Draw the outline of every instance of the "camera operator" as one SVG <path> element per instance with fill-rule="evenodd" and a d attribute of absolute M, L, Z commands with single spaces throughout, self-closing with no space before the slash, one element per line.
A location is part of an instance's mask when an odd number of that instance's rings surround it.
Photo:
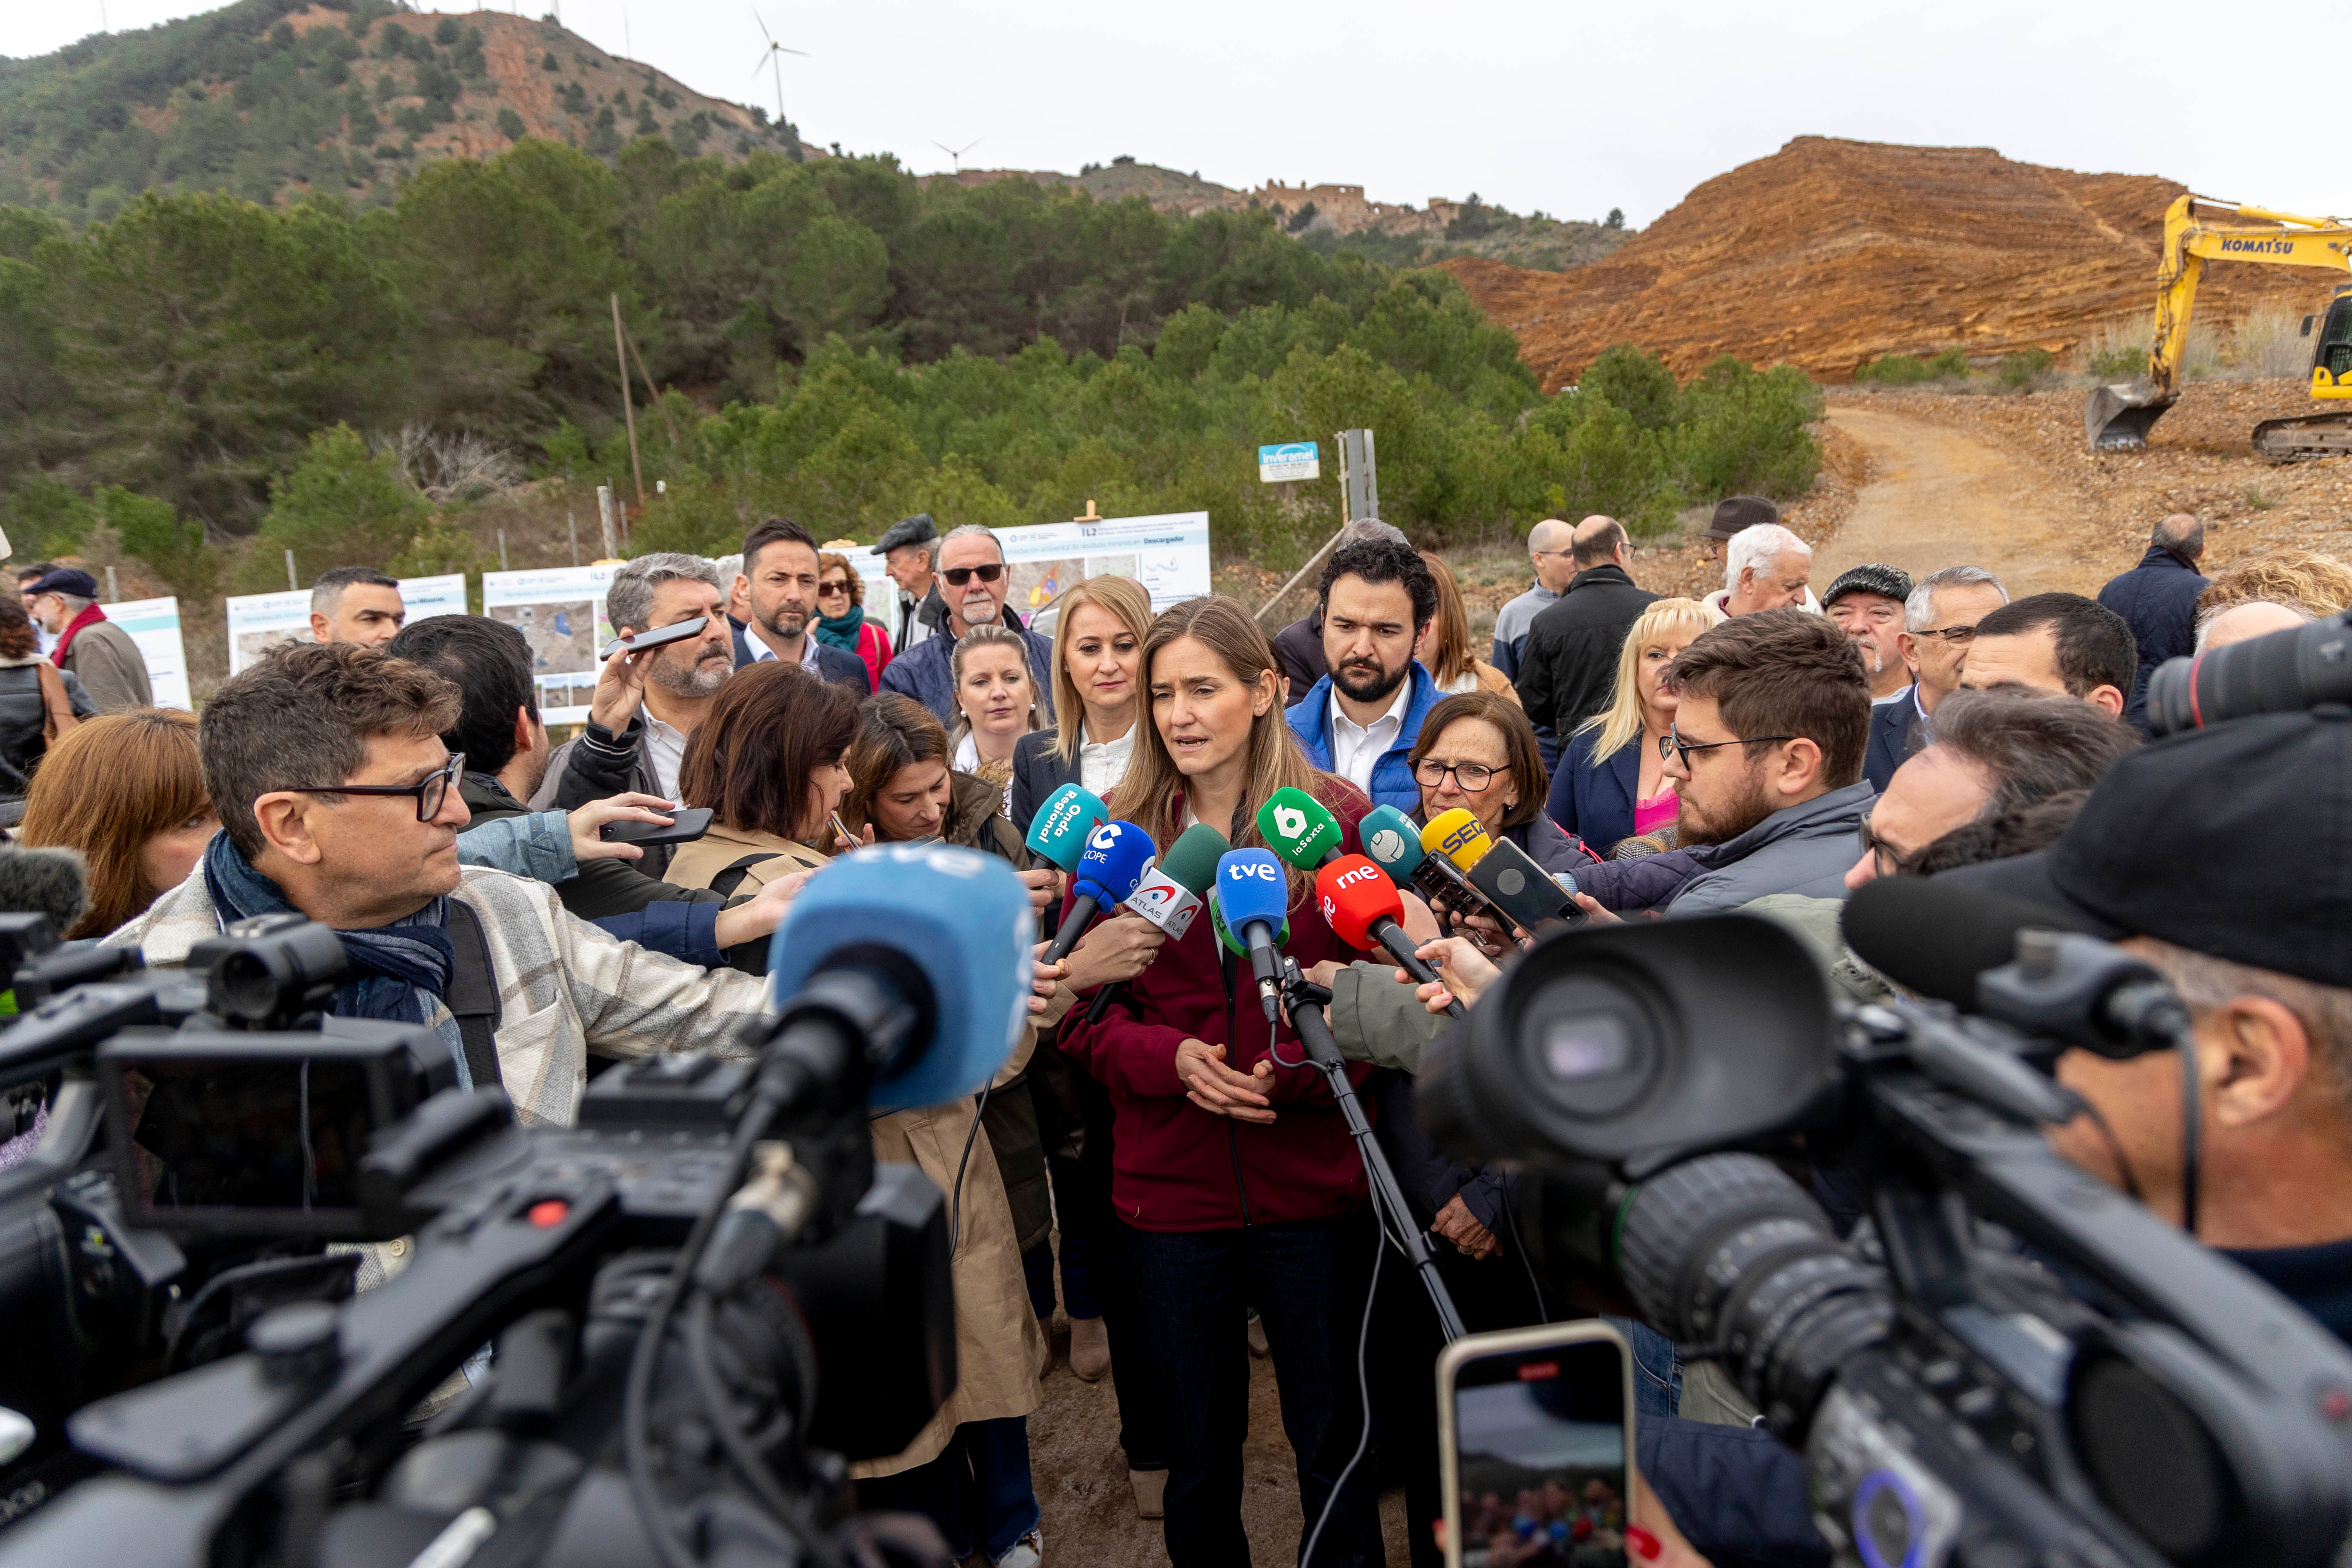
<path fill-rule="evenodd" d="M 2053 847 L 2040 853 L 1948 873 L 1938 880 L 2029 900 L 2123 945 L 2163 973 L 2191 1009 L 2199 1062 L 2201 1153 L 2196 1235 L 2294 1300 L 2338 1335 L 2352 1341 L 2352 916 L 2342 878 L 2352 854 L 2342 802 L 2352 750 L 2352 718 L 2340 708 L 2242 719 L 2158 741 L 2118 761 Z M 2063 1153 L 2176 1222 L 2184 1211 L 2182 1068 L 2169 1051 L 2112 1061 L 2076 1048 L 2059 1058 L 2058 1078 L 2090 1101 L 2113 1134 L 2112 1146 L 2082 1117 L 2052 1136 Z"/>
<path fill-rule="evenodd" d="M 472 1060 L 494 1061 L 520 1119 L 570 1123 L 586 1080 L 589 1052 L 626 1058 L 696 1047 L 739 1055 L 740 1022 L 765 1005 L 761 982 L 729 971 L 707 972 L 627 944 L 565 913 L 551 889 L 495 871 L 458 868 L 455 837 L 469 818 L 457 786 L 462 763 L 441 741 L 463 710 L 457 690 L 423 667 L 341 644 L 284 647 L 222 686 L 199 719 L 198 742 L 206 790 L 224 819 L 195 873 L 107 942 L 142 947 L 150 966 L 175 966 L 228 921 L 295 909 L 339 931 L 355 976 L 335 994 L 334 1015 L 416 1022 L 436 1029 L 469 1083 Z"/>

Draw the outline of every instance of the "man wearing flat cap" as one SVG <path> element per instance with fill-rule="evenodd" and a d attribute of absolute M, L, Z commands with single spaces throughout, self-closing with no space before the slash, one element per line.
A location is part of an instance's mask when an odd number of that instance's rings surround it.
<path fill-rule="evenodd" d="M 96 602 L 100 588 L 89 573 L 75 568 L 57 568 L 24 587 L 24 592 L 32 618 L 58 639 L 49 658 L 57 668 L 78 678 L 100 713 L 152 706 L 152 688 L 142 656 L 129 635 L 108 620 Z"/>
<path fill-rule="evenodd" d="M 887 574 L 896 586 L 896 614 L 887 620 L 894 650 L 902 654 L 932 637 L 948 623 L 949 612 L 936 573 L 940 540 L 932 517 L 920 512 L 893 524 L 873 548 L 884 558 Z"/>

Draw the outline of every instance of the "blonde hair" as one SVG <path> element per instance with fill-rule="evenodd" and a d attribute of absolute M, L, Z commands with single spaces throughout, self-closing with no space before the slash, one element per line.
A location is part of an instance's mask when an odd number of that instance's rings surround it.
<path fill-rule="evenodd" d="M 1176 641 L 1189 637 L 1211 650 L 1244 687 L 1256 688 L 1276 668 L 1271 646 L 1249 612 L 1230 597 L 1212 595 L 1173 605 L 1152 624 L 1142 648 L 1140 672 L 1148 698 L 1156 657 Z M 1226 834 L 1234 847 L 1267 847 L 1255 819 L 1258 806 L 1279 788 L 1298 788 L 1327 802 L 1355 793 L 1352 784 L 1312 767 L 1292 733 L 1278 698 L 1254 721 L 1248 742 L 1248 773 L 1235 821 L 1206 825 Z M 1183 828 L 1179 802 L 1186 786 L 1149 705 L 1139 718 L 1131 761 L 1109 804 L 1113 817 L 1145 826 L 1163 853 Z M 1294 908 L 1308 886 L 1302 871 L 1286 867 Z"/>
<path fill-rule="evenodd" d="M 1649 604 L 1629 630 L 1622 644 L 1612 705 L 1581 723 L 1575 732 L 1598 731 L 1591 762 L 1594 768 L 1643 734 L 1643 717 L 1638 684 L 1639 663 L 1643 648 L 1664 635 L 1686 628 L 1694 637 L 1712 626 L 1716 619 L 1704 603 L 1687 598 L 1664 598 Z"/>
<path fill-rule="evenodd" d="M 1432 552 L 1420 551 L 1420 559 L 1426 564 L 1437 586 L 1438 603 L 1433 621 L 1435 637 L 1430 671 L 1440 688 L 1449 687 L 1463 675 L 1475 670 L 1475 658 L 1471 649 L 1465 604 L 1455 577 L 1444 559 Z"/>
<path fill-rule="evenodd" d="M 970 717 L 961 711 L 961 690 L 968 657 L 975 648 L 992 647 L 1009 647 L 1019 656 L 1022 668 L 1033 689 L 1027 716 L 1029 731 L 1044 728 L 1036 674 L 1028 663 L 1029 647 L 1022 635 L 1002 625 L 973 626 L 956 641 L 950 654 L 951 679 L 958 711 L 958 722 L 950 738 L 950 754 L 971 731 Z"/>
<path fill-rule="evenodd" d="M 17 838 L 26 847 L 69 847 L 81 851 L 87 864 L 89 910 L 64 935 L 69 939 L 101 936 L 136 918 L 152 900 L 141 867 L 141 852 L 148 840 L 214 810 L 203 779 L 195 716 L 179 710 L 152 709 L 88 719 L 56 741 L 33 775 Z"/>
<path fill-rule="evenodd" d="M 1076 610 L 1082 605 L 1093 604 L 1108 611 L 1142 643 L 1149 636 L 1152 621 L 1150 596 L 1139 584 L 1129 578 L 1108 576 L 1085 579 L 1059 595 L 1051 658 L 1055 710 L 1059 725 L 1055 751 L 1066 764 L 1078 755 L 1085 710 L 1083 700 L 1066 668 L 1066 651 Z M 1139 722 L 1144 719 L 1142 700 L 1139 690 Z"/>
<path fill-rule="evenodd" d="M 2288 549 L 2242 561 L 2214 574 L 2210 584 L 2200 594 L 2195 606 L 2201 616 L 2246 600 L 2267 600 L 2306 611 L 2316 619 L 2352 607 L 2352 567 L 2336 558 L 2315 552 Z"/>

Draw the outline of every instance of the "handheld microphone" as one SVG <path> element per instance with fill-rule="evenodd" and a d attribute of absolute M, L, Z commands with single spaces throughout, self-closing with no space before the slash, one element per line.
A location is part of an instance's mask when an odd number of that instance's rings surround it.
<path fill-rule="evenodd" d="M 1403 907 L 1397 889 L 1377 865 L 1364 856 L 1347 856 L 1326 866 L 1317 877 L 1317 891 L 1321 913 L 1335 933 L 1351 947 L 1368 950 L 1377 945 L 1419 983 L 1440 983 L 1440 975 L 1415 953 L 1417 943 L 1400 925 Z M 1449 1004 L 1448 1012 L 1458 1018 L 1465 1011 L 1458 1000 Z"/>
<path fill-rule="evenodd" d="M 1430 857 L 1444 857 L 1456 871 L 1465 874 L 1486 853 L 1490 841 L 1484 827 L 1471 811 L 1457 807 L 1439 814 L 1422 829 L 1420 838 L 1423 848 Z"/>
<path fill-rule="evenodd" d="M 1339 821 L 1328 808 L 1305 791 L 1288 786 L 1275 792 L 1259 809 L 1255 822 L 1274 854 L 1300 869 L 1314 871 L 1340 856 L 1343 833 Z"/>
<path fill-rule="evenodd" d="M 1507 922 L 1532 932 L 1541 924 L 1557 923 L 1573 926 L 1588 918 L 1573 900 L 1573 896 L 1511 840 L 1491 839 L 1488 849 L 1468 871 L 1468 883 L 1486 897 Z"/>
<path fill-rule="evenodd" d="M 1470 913 L 1485 908 L 1485 902 L 1446 858 L 1426 851 L 1421 840 L 1423 830 L 1395 807 L 1378 806 L 1359 823 L 1359 834 L 1366 853 L 1400 889 L 1409 886 L 1433 905 Z"/>
<path fill-rule="evenodd" d="M 867 1107 L 875 1114 L 952 1101 L 989 1085 L 1025 1025 L 1035 921 L 1024 886 L 1003 858 L 972 850 L 930 843 L 876 846 L 844 854 L 818 873 L 794 900 L 771 942 L 771 995 L 781 1009 L 818 975 L 860 971 L 903 998 L 916 1016 L 896 1055 L 875 1064 Z"/>
<path fill-rule="evenodd" d="M 1216 879 L 1218 861 L 1231 847 L 1224 836 L 1207 825 L 1196 823 L 1175 840 L 1167 853 L 1149 868 L 1124 906 L 1150 921 L 1171 940 L 1181 940 L 1189 930 Z"/>
<path fill-rule="evenodd" d="M 1217 900 L 1229 937 L 1229 944 L 1247 952 L 1265 1017 L 1270 1023 L 1278 1016 L 1281 971 L 1277 943 L 1287 932 L 1288 883 L 1282 862 L 1265 849 L 1247 848 L 1229 851 L 1217 863 Z"/>
<path fill-rule="evenodd" d="M 1045 952 L 1045 963 L 1055 963 L 1068 956 L 1101 909 L 1117 906 L 1135 892 L 1152 859 L 1153 843 L 1149 834 L 1136 824 L 1115 821 L 1102 824 L 1087 836 L 1083 854 L 1078 860 L 1074 885 L 1076 899 Z"/>
<path fill-rule="evenodd" d="M 55 932 L 63 933 L 78 921 L 89 906 L 84 858 L 79 851 L 66 847 L 0 849 L 0 911 L 45 916 Z"/>
<path fill-rule="evenodd" d="M 1500 923 L 1508 919 L 1466 879 L 1465 869 L 1485 854 L 1488 840 L 1483 826 L 1467 809 L 1454 808 L 1438 815 L 1420 831 L 1420 841 L 1426 857 L 1415 868 L 1414 886 L 1426 897 L 1465 915 L 1484 914 Z"/>
<path fill-rule="evenodd" d="M 1076 874 L 1088 837 L 1096 827 L 1110 820 L 1108 807 L 1100 798 L 1074 783 L 1058 787 L 1040 805 L 1024 841 L 1027 848 L 1066 874 Z"/>

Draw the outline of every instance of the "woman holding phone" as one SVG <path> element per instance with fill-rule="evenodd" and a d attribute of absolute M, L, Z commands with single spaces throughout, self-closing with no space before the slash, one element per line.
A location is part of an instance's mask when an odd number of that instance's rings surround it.
<path fill-rule="evenodd" d="M 1374 1479 L 1364 1463 L 1348 1469 L 1360 1434 L 1355 1355 L 1376 1245 L 1361 1167 L 1340 1113 L 1286 1024 L 1266 1025 L 1245 963 L 1222 946 L 1205 916 L 1160 951 L 1098 1023 L 1067 1023 L 1062 1048 L 1108 1088 L 1114 1107 L 1113 1197 L 1140 1306 L 1145 1344 L 1167 1393 L 1170 1420 L 1164 1540 L 1175 1568 L 1248 1561 L 1240 1508 L 1249 1381 L 1244 1309 L 1255 1305 L 1268 1338 L 1305 1517 L 1312 1530 L 1345 1472 L 1348 1481 L 1324 1523 L 1314 1560 L 1324 1568 L 1383 1561 Z M 1368 803 L 1351 784 L 1309 766 L 1285 723 L 1274 652 L 1246 609 L 1214 595 L 1178 605 L 1155 621 L 1140 652 L 1147 711 L 1110 812 L 1147 828 L 1162 853 L 1195 820 L 1219 829 L 1237 847 L 1264 847 L 1255 813 L 1274 791 L 1293 786 L 1317 796 L 1339 818 L 1348 852 Z M 1305 874 L 1288 870 L 1288 953 L 1302 964 L 1356 957 L 1321 919 Z"/>

